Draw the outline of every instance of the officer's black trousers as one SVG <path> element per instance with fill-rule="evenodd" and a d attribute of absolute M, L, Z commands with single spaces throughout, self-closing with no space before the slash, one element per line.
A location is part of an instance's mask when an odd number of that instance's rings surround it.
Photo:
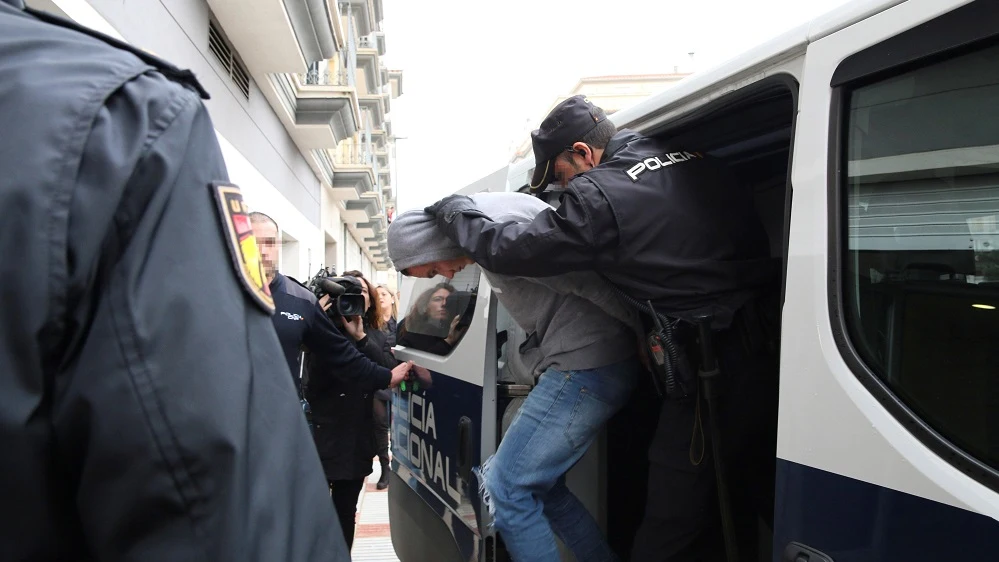
<path fill-rule="evenodd" d="M 644 519 L 638 530 L 631 554 L 633 562 L 676 561 L 720 561 L 725 559 L 717 499 L 708 410 L 704 396 L 683 402 L 668 399 L 663 401 L 655 435 L 649 450 L 649 473 Z M 717 412 L 724 450 L 729 491 L 739 547 L 739 562 L 756 562 L 759 558 L 760 523 L 772 530 L 777 406 L 777 359 L 762 352 L 750 352 L 737 332 L 733 330 L 717 334 L 716 343 L 723 377 Z"/>

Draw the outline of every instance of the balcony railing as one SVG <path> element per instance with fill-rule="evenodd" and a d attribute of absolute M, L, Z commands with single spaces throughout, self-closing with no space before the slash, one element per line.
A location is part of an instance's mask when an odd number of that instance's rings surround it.
<path fill-rule="evenodd" d="M 359 147 L 355 146 L 345 149 L 341 149 L 336 152 L 335 163 L 342 165 L 363 165 L 372 166 L 373 160 L 371 153 L 365 151 Z"/>
<path fill-rule="evenodd" d="M 331 71 L 326 61 L 311 63 L 309 69 L 305 77 L 305 85 L 320 85 L 329 86 L 350 87 L 353 85 L 347 70 L 342 68 Z"/>

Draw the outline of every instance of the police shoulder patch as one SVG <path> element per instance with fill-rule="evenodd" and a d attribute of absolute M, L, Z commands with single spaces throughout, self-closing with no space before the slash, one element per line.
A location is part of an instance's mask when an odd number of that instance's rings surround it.
<path fill-rule="evenodd" d="M 249 216 L 249 210 L 242 197 L 239 187 L 235 185 L 221 182 L 213 182 L 209 187 L 215 200 L 223 230 L 223 235 L 239 280 L 249 292 L 253 300 L 269 314 L 273 314 L 275 310 L 274 302 L 267 283 L 255 237 L 253 233 Z"/>

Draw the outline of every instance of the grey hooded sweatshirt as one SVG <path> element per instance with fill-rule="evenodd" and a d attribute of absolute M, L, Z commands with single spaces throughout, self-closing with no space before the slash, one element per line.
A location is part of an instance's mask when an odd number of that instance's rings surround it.
<path fill-rule="evenodd" d="M 591 271 L 573 272 L 552 277 L 532 278 L 496 274 L 482 269 L 498 298 L 515 322 L 529 335 L 533 333 L 535 338 L 522 348 L 524 364 L 532 367 L 536 377 L 550 367 L 561 371 L 593 369 L 622 361 L 636 355 L 638 338 L 634 329 L 640 325 L 637 312 L 619 299 L 616 293 L 603 278 Z M 464 252 L 438 231 L 433 217 L 421 210 L 400 213 L 388 228 L 388 252 L 397 270 L 432 262 L 454 259 L 465 256 Z M 497 221 L 529 222 L 549 205 L 537 198 L 523 193 L 479 193 L 471 196 L 477 208 Z"/>

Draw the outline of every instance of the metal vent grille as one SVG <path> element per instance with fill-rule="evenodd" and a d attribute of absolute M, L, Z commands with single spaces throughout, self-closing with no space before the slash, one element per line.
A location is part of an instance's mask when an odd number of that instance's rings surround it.
<path fill-rule="evenodd" d="M 233 82 L 242 93 L 245 98 L 249 100 L 250 82 L 249 74 L 243 65 L 238 60 L 233 49 L 231 48 L 214 21 L 209 21 L 209 49 L 227 73 Z"/>

